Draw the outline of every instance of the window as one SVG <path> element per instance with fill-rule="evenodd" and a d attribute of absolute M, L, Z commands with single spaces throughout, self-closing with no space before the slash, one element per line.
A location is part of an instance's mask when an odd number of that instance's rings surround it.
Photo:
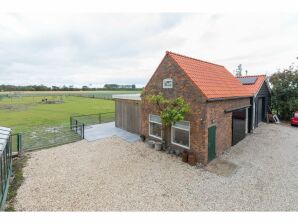
<path fill-rule="evenodd" d="M 164 79 L 163 82 L 163 88 L 173 88 L 173 80 L 170 78 L 166 78 L 168 79 Z"/>
<path fill-rule="evenodd" d="M 188 149 L 190 148 L 190 125 L 188 121 L 179 121 L 181 122 L 177 122 L 173 125 L 172 126 L 172 143 Z"/>
<path fill-rule="evenodd" d="M 298 112 L 296 112 L 295 114 L 294 112 L 294 117 L 297 118 L 298 118 Z"/>
<path fill-rule="evenodd" d="M 161 118 L 159 116 L 150 114 L 149 117 L 149 136 L 150 136 L 160 139 L 162 138 L 162 127 Z"/>

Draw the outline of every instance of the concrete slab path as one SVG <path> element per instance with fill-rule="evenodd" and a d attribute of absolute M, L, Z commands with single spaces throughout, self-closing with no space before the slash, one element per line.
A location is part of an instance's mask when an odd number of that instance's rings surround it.
<path fill-rule="evenodd" d="M 110 123 L 106 123 L 95 125 L 89 126 L 85 128 L 85 139 L 89 141 L 93 141 L 110 137 L 115 136 L 117 136 L 128 142 L 134 142 L 138 140 L 139 140 L 139 136 L 135 134 L 131 133 L 119 128 L 115 127 L 115 122 L 108 122 Z"/>

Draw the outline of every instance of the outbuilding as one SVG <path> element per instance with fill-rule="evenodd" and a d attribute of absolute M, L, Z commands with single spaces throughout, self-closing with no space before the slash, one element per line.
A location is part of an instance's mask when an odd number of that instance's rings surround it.
<path fill-rule="evenodd" d="M 115 101 L 115 126 L 124 130 L 128 131 L 132 133 L 139 134 L 141 133 L 141 101 L 140 94 L 125 94 L 121 95 L 113 95 L 112 97 Z"/>
<path fill-rule="evenodd" d="M 198 162 L 206 164 L 227 149 L 245 137 L 246 133 L 250 132 L 248 123 L 249 113 L 249 109 L 251 106 L 250 98 L 252 94 L 248 89 L 243 87 L 239 80 L 232 75 L 224 66 L 170 52 L 167 52 L 151 78 L 145 87 L 141 96 L 141 133 L 150 139 L 161 141 L 162 136 L 168 136 L 171 147 L 177 151 L 189 150 L 195 154 Z M 163 93 L 166 98 L 172 98 L 183 97 L 186 102 L 190 105 L 190 110 L 185 116 L 185 120 L 172 125 L 170 132 L 165 135 L 162 130 L 161 120 L 154 106 L 145 100 L 146 96 L 151 94 L 152 92 Z"/>
<path fill-rule="evenodd" d="M 271 99 L 271 89 L 267 78 L 266 75 L 256 75 L 254 76 L 239 76 L 237 77 L 244 87 L 248 89 L 252 95 L 250 100 L 251 106 L 252 104 L 251 110 L 252 110 L 250 114 L 251 116 L 249 119 L 249 125 L 251 129 L 255 129 L 261 121 L 266 121 L 266 116 L 268 112 L 272 112 L 270 111 Z"/>
<path fill-rule="evenodd" d="M 221 154 L 227 149 L 241 141 L 251 131 L 258 126 L 259 122 L 265 121 L 266 113 L 270 110 L 271 93 L 269 84 L 265 75 L 253 76 L 234 77 L 224 66 L 208 62 L 194 58 L 171 52 L 167 52 L 160 63 L 141 94 L 118 95 L 114 95 L 116 116 L 115 117 L 115 126 L 156 141 L 162 141 L 163 137 L 168 137 L 167 141 L 170 142 L 170 147 L 178 153 L 187 150 L 192 152 L 196 157 L 198 162 L 206 164 L 217 156 Z M 147 96 L 153 93 L 162 93 L 166 98 L 171 99 L 182 97 L 190 105 L 190 109 L 185 116 L 185 120 L 177 123 L 173 124 L 169 133 L 163 133 L 162 124 L 161 119 L 155 106 L 145 100 Z"/>

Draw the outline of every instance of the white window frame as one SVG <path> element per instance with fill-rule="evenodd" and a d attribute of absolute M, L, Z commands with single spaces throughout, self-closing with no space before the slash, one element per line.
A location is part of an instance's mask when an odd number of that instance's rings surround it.
<path fill-rule="evenodd" d="M 149 119 L 148 117 L 149 123 L 149 136 L 151 137 L 158 138 L 156 139 L 162 140 L 163 131 L 162 130 L 162 123 L 161 122 L 151 121 L 150 119 L 150 115 L 152 115 L 160 117 L 160 116 L 152 114 L 149 114 Z M 150 122 L 151 123 L 160 124 L 161 126 L 161 137 L 154 135 L 151 134 Z"/>
<path fill-rule="evenodd" d="M 182 122 L 187 122 L 189 124 L 189 128 L 187 129 L 179 127 L 175 127 L 174 123 L 173 125 L 172 123 L 171 132 L 171 143 L 175 145 L 179 146 L 186 149 L 190 149 L 190 123 L 189 121 L 184 121 Z M 174 142 L 174 129 L 178 129 L 182 130 L 187 131 L 189 132 L 189 146 L 182 145 L 178 143 Z"/>
<path fill-rule="evenodd" d="M 163 80 L 163 87 L 164 89 L 168 89 L 173 88 L 173 79 L 169 78 L 167 78 Z M 165 83 L 170 81 L 171 82 L 171 86 L 166 86 Z"/>

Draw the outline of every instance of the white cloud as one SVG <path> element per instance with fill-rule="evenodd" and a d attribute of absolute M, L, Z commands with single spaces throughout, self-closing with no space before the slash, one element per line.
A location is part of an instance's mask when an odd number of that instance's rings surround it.
<path fill-rule="evenodd" d="M 105 83 L 134 83 L 144 86 L 158 65 L 166 50 L 169 50 L 223 65 L 232 72 L 240 62 L 250 74 L 271 73 L 278 68 L 286 67 L 295 60 L 298 53 L 296 46 L 298 46 L 298 15 L 290 14 L 232 14 L 222 15 L 200 14 L 20 14 L 0 14 L 0 82 L 14 84 L 76 85 L 77 86 L 92 84 L 99 86 Z"/>

